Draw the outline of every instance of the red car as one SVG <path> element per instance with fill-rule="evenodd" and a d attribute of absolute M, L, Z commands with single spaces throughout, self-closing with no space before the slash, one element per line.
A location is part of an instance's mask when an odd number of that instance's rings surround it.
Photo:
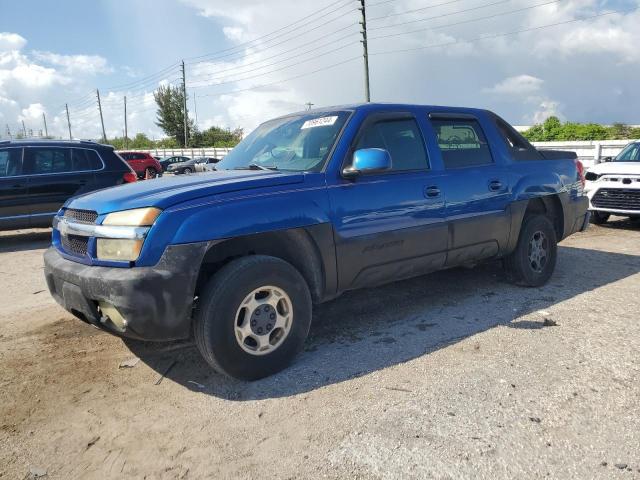
<path fill-rule="evenodd" d="M 148 153 L 140 152 L 119 152 L 119 154 L 131 167 L 141 179 L 150 179 L 155 177 L 163 171 L 159 161 Z"/>

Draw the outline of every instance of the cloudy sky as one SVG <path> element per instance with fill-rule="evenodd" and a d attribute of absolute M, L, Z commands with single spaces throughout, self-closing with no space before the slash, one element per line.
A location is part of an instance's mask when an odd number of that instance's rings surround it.
<path fill-rule="evenodd" d="M 365 98 L 357 0 L 233 0 L 61 0 L 53 3 L 39 0 L 0 0 L 0 136 L 6 136 L 7 125 L 13 134 L 24 125 L 36 134 L 43 129 L 42 113 L 46 114 L 49 134 L 68 136 L 64 104 L 69 104 L 73 137 L 98 138 L 101 134 L 94 89 L 100 88 L 108 137 L 123 135 L 123 96 L 128 98 L 129 135 L 142 131 L 155 139 L 163 135 L 156 125 L 152 91 L 160 84 L 180 82 L 179 61 L 185 60 L 190 114 L 197 118 L 200 129 L 212 125 L 249 130 L 270 117 L 304 109 L 307 101 L 319 106 L 360 102 Z M 552 114 L 571 121 L 640 124 L 640 96 L 637 89 L 640 76 L 640 0 L 367 0 L 372 101 L 474 106 L 492 109 L 517 126 L 543 120 Z"/>

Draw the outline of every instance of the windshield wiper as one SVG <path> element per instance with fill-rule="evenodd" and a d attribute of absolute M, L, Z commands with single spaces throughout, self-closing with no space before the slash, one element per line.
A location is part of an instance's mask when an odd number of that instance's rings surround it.
<path fill-rule="evenodd" d="M 276 170 L 279 168 L 275 165 L 271 166 L 264 166 L 253 163 L 249 164 L 249 165 L 241 167 L 235 167 L 234 170 L 246 170 L 244 169 L 251 170 Z"/>

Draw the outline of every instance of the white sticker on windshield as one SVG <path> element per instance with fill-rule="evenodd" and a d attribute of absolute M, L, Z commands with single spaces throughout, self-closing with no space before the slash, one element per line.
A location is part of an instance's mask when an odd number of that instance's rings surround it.
<path fill-rule="evenodd" d="M 334 124 L 339 116 L 329 116 L 327 117 L 321 117 L 305 121 L 301 128 L 301 129 L 305 129 L 324 126 L 329 126 Z"/>

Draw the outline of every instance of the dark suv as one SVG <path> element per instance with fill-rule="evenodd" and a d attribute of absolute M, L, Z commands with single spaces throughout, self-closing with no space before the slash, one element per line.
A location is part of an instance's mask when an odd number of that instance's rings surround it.
<path fill-rule="evenodd" d="M 53 217 L 66 200 L 74 196 L 103 188 L 136 181 L 136 173 L 114 152 L 113 147 L 87 141 L 32 141 L 0 141 L 0 230 L 36 227 L 50 227 Z"/>

